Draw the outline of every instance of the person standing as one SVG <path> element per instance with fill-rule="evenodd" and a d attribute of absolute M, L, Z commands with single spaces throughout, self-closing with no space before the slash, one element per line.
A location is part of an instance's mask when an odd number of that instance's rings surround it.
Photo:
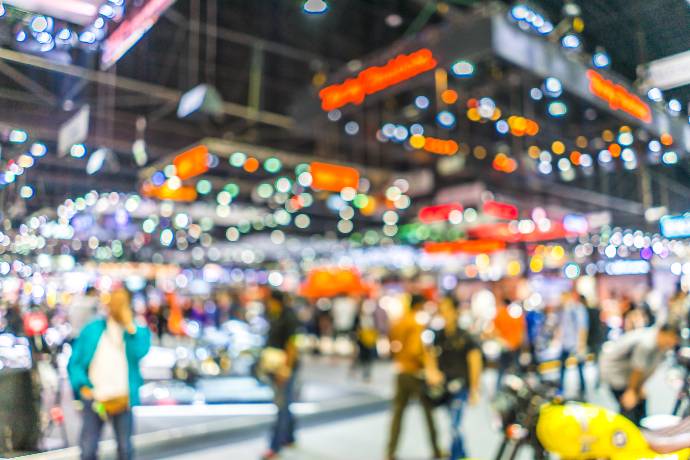
<path fill-rule="evenodd" d="M 459 460 L 467 457 L 462 434 L 462 421 L 465 404 L 475 405 L 480 399 L 480 379 L 483 367 L 481 350 L 479 344 L 469 333 L 458 326 L 459 318 L 457 307 L 452 301 L 441 302 L 440 313 L 444 321 L 444 328 L 435 333 L 434 350 L 435 366 L 443 375 L 444 385 L 447 393 L 446 406 L 449 412 L 451 425 L 451 446 L 449 460 Z"/>
<path fill-rule="evenodd" d="M 432 412 L 432 405 L 430 400 L 424 396 L 425 380 L 432 386 L 440 383 L 438 372 L 431 372 L 432 364 L 432 358 L 428 348 L 423 344 L 422 335 L 426 327 L 418 321 L 417 315 L 422 309 L 426 301 L 423 296 L 415 294 L 412 298 L 410 307 L 399 320 L 392 324 L 390 331 L 391 349 L 396 370 L 396 386 L 387 452 L 387 460 L 394 460 L 401 431 L 404 413 L 411 399 L 417 398 L 421 403 L 423 409 L 434 458 L 444 458 L 438 443 L 437 434 Z"/>
<path fill-rule="evenodd" d="M 372 367 L 377 355 L 376 347 L 378 338 L 379 331 L 377 327 L 375 313 L 375 303 L 365 300 L 360 307 L 359 312 L 355 318 L 353 328 L 353 333 L 357 349 L 357 354 L 352 366 L 352 371 L 359 367 L 362 369 L 362 374 L 364 381 L 369 382 L 371 379 Z"/>
<path fill-rule="evenodd" d="M 576 358 L 576 365 L 579 377 L 580 387 L 579 391 L 583 396 L 586 391 L 586 384 L 584 376 L 584 366 L 586 350 L 588 323 L 588 316 L 586 308 L 580 301 L 578 294 L 574 292 L 563 294 L 563 302 L 560 314 L 559 328 L 556 339 L 561 344 L 559 389 L 562 393 L 564 390 L 567 360 L 571 357 Z"/>
<path fill-rule="evenodd" d="M 148 353 L 150 346 L 150 331 L 145 327 L 139 326 L 134 322 L 129 293 L 122 288 L 112 292 L 107 303 L 107 317 L 94 320 L 85 326 L 74 344 L 68 367 L 69 379 L 76 398 L 83 402 L 83 425 L 79 442 L 82 460 L 94 460 L 98 458 L 98 445 L 104 424 L 109 421 L 113 426 L 117 443 L 117 460 L 129 460 L 133 458 L 131 439 L 133 427 L 132 407 L 139 404 L 139 389 L 143 383 L 139 366 L 140 360 Z"/>
<path fill-rule="evenodd" d="M 506 372 L 512 368 L 518 369 L 520 367 L 519 358 L 520 352 L 525 340 L 526 332 L 526 321 L 523 308 L 516 302 L 512 302 L 508 299 L 505 299 L 502 304 L 498 306 L 493 323 L 493 336 L 500 342 L 502 349 L 498 364 L 499 366 L 496 385 L 497 391 L 500 386 L 503 377 Z"/>
<path fill-rule="evenodd" d="M 296 337 L 298 332 L 299 322 L 295 313 L 286 303 L 285 295 L 281 291 L 271 290 L 266 303 L 266 311 L 269 322 L 269 329 L 264 353 L 270 353 L 276 355 L 280 361 L 275 371 L 271 373 L 271 379 L 274 391 L 274 402 L 278 409 L 277 417 L 271 433 L 269 450 L 261 457 L 265 460 L 276 459 L 282 449 L 295 443 L 296 422 L 290 408 L 295 396 L 296 377 L 298 368 L 298 351 L 296 343 Z"/>
<path fill-rule="evenodd" d="M 83 296 L 77 296 L 70 305 L 68 312 L 68 318 L 72 329 L 70 335 L 72 339 L 78 337 L 83 327 L 93 320 L 98 314 L 100 302 L 98 291 L 92 286 L 88 286 Z"/>
<path fill-rule="evenodd" d="M 625 416 L 638 425 L 646 415 L 646 398 L 643 387 L 647 380 L 664 360 L 666 353 L 678 345 L 680 335 L 678 326 L 673 323 L 668 323 L 658 328 L 652 327 L 633 330 L 624 334 L 614 341 L 604 344 L 600 359 L 600 377 L 602 382 L 607 383 L 620 406 L 621 414 Z"/>

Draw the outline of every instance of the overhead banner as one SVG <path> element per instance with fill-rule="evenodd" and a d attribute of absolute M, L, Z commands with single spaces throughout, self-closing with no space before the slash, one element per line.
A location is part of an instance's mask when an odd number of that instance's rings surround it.
<path fill-rule="evenodd" d="M 139 10 L 128 16 L 112 34 L 107 38 L 103 44 L 103 50 L 101 58 L 101 67 L 104 71 L 109 68 L 114 64 L 130 49 L 153 27 L 160 17 L 176 0 L 148 0 Z"/>

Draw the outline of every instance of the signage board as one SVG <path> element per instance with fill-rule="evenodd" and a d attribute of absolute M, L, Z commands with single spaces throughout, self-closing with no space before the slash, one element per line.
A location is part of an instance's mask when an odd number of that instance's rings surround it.
<path fill-rule="evenodd" d="M 690 212 L 683 215 L 669 216 L 662 217 L 659 222 L 661 234 L 666 238 L 685 238 L 690 237 Z"/>

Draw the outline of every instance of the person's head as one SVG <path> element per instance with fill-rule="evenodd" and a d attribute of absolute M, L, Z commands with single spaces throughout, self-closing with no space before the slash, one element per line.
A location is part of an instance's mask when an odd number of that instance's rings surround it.
<path fill-rule="evenodd" d="M 458 305 L 453 299 L 448 297 L 442 300 L 439 305 L 439 312 L 444 321 L 446 325 L 457 325 L 458 321 Z"/>
<path fill-rule="evenodd" d="M 94 286 L 88 286 L 85 292 L 85 295 L 90 297 L 97 296 L 98 296 L 98 292 L 95 288 Z"/>
<path fill-rule="evenodd" d="M 270 314 L 274 315 L 278 315 L 282 312 L 285 305 L 285 296 L 283 292 L 274 289 L 270 291 L 268 296 L 266 300 L 266 304 L 267 310 Z"/>
<path fill-rule="evenodd" d="M 585 295 L 580 294 L 579 297 L 579 302 L 584 306 L 588 306 L 589 304 L 588 300 Z"/>
<path fill-rule="evenodd" d="M 660 327 L 657 337 L 657 344 L 660 349 L 664 351 L 670 350 L 674 348 L 679 344 L 680 340 L 680 331 L 678 325 L 674 323 L 666 323 Z"/>
<path fill-rule="evenodd" d="M 106 303 L 107 316 L 118 322 L 121 322 L 127 312 L 131 310 L 131 297 L 128 291 L 122 287 L 111 292 Z"/>
<path fill-rule="evenodd" d="M 426 302 L 426 298 L 423 295 L 419 294 L 413 294 L 411 297 L 410 307 L 411 311 L 418 311 L 422 309 Z"/>

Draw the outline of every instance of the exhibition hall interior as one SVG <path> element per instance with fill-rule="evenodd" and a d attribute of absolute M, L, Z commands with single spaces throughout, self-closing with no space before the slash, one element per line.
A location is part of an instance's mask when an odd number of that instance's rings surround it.
<path fill-rule="evenodd" d="M 59 460 L 462 460 L 690 460 L 690 0 L 0 0 L 0 458 Z"/>

